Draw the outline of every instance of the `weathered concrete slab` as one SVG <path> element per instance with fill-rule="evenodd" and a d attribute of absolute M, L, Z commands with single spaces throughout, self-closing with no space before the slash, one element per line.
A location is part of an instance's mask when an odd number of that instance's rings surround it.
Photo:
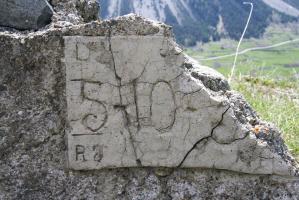
<path fill-rule="evenodd" d="M 226 96 L 216 93 L 204 86 L 202 82 L 192 76 L 194 72 L 203 70 L 201 68 L 196 70 L 196 63 L 190 64 L 195 68 L 192 73 L 184 68 L 186 58 L 176 46 L 171 39 L 160 36 L 115 36 L 110 38 L 104 37 L 64 37 L 65 41 L 66 85 L 67 89 L 68 117 L 70 128 L 68 135 L 69 168 L 80 170 L 127 167 L 166 167 L 211 168 L 231 170 L 243 173 L 292 175 L 292 170 L 290 165 L 282 160 L 280 156 L 270 150 L 266 142 L 259 141 L 247 125 L 241 123 L 236 117 Z M 210 75 L 222 80 L 221 75 L 209 70 Z"/>
<path fill-rule="evenodd" d="M 129 61 L 126 55 L 134 56 L 128 52 L 125 44 L 123 50 L 117 46 L 123 43 L 113 41 L 117 38 L 125 43 L 125 37 L 132 42 L 142 43 L 136 39 L 150 41 L 149 36 L 161 41 L 168 40 L 173 53 L 181 56 L 179 49 L 171 42 L 171 32 L 169 27 L 134 15 L 130 15 L 109 21 L 95 22 L 73 26 L 54 27 L 57 17 L 64 21 L 65 13 L 79 13 L 70 6 L 73 0 L 52 0 L 56 11 L 53 24 L 49 29 L 35 32 L 0 32 L 0 199 L 140 199 L 144 200 L 165 199 L 299 199 L 298 165 L 289 153 L 277 129 L 268 123 L 258 118 L 254 111 L 241 95 L 229 89 L 227 81 L 213 70 L 202 66 L 186 57 L 183 66 L 176 66 L 183 75 L 173 79 L 177 71 L 173 71 L 169 80 L 166 73 L 158 75 L 167 81 L 157 80 L 153 77 L 143 75 L 143 82 L 134 79 L 141 73 L 128 74 L 118 66 L 119 76 L 126 77 L 127 83 L 119 87 L 120 81 L 115 75 L 113 60 L 125 66 L 125 62 L 117 61 L 121 54 Z M 147 153 L 142 157 L 139 149 L 137 153 L 142 165 L 157 166 L 154 162 L 169 163 L 179 160 L 173 156 L 174 152 L 184 151 L 183 140 L 190 148 L 180 168 L 158 168 L 137 167 L 119 169 L 119 166 L 136 166 L 135 153 L 132 161 L 132 144 L 129 133 L 143 143 L 134 142 L 138 148 Z M 279 170 L 285 175 L 285 165 L 294 167 L 290 172 L 297 170 L 297 176 L 276 176 Z M 274 170 L 266 159 L 271 153 L 282 165 Z M 211 126 L 207 119 L 215 116 L 213 127 L 217 126 L 211 135 L 207 131 L 199 132 Z M 272 175 L 258 175 L 259 169 L 252 171 L 259 163 L 264 158 L 262 166 L 270 166 L 260 168 L 262 172 L 272 173 Z M 173 54 L 163 48 L 154 49 L 167 59 Z M 161 106 L 166 114 L 165 120 L 158 121 Z M 137 103 L 135 103 L 134 92 L 131 78 L 137 85 Z M 139 118 L 141 134 L 136 134 L 136 118 Z M 176 98 L 170 98 L 170 91 L 179 88 L 184 92 L 174 92 Z M 169 137 L 172 141 L 170 151 L 165 150 L 164 143 L 169 142 Z M 190 166 L 211 166 L 215 163 L 212 169 L 191 168 Z M 181 125 L 170 126 L 174 115 Z M 243 139 L 243 130 L 256 130 L 250 133 Z M 151 115 L 151 95 L 155 100 Z M 208 110 L 209 114 L 199 115 L 202 109 Z M 90 172 L 76 171 L 71 169 L 94 170 Z M 83 115 L 87 111 L 99 117 Z M 251 174 L 239 173 L 244 170 L 251 170 Z M 214 113 L 215 107 L 220 104 L 218 113 Z M 66 162 L 71 162 L 71 168 L 66 168 Z M 79 81 L 83 77 L 93 81 Z M 84 102 L 79 98 L 80 94 L 84 94 Z M 101 80 L 104 84 L 97 84 L 97 79 Z M 174 114 L 171 110 L 180 106 Z M 79 120 L 85 124 L 74 124 Z M 181 160 L 183 153 L 176 156 Z M 113 166 L 118 169 L 104 169 Z M 150 72 L 157 70 L 154 65 Z M 136 107 L 138 107 L 138 117 L 136 117 Z M 222 123 L 218 123 L 224 113 Z M 75 36 L 68 39 L 62 36 Z M 163 105 L 164 100 L 171 103 Z M 77 135 L 85 132 L 89 135 Z M 244 163 L 253 167 L 244 167 Z M 150 44 L 143 44 L 145 49 Z M 178 133 L 186 134 L 183 138 Z M 169 155 L 169 162 L 164 158 Z M 143 65 L 147 62 L 137 61 Z M 228 167 L 234 162 L 236 166 Z M 230 109 L 224 110 L 228 104 Z M 114 126 L 112 131 L 107 128 Z M 157 132 L 159 137 L 153 137 Z M 105 133 L 100 135 L 93 132 Z M 106 120 L 105 113 L 109 114 Z M 222 168 L 230 170 L 218 170 Z"/>
<path fill-rule="evenodd" d="M 51 22 L 51 18 L 53 14 L 53 10 L 51 6 L 47 0 L 0 0 L 0 26 L 4 26 L 17 29 L 23 30 L 32 29 L 36 30 L 41 28 L 45 26 Z"/>

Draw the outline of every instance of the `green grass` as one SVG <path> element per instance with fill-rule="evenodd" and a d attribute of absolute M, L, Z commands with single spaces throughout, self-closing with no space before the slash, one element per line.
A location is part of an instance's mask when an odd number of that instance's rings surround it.
<path fill-rule="evenodd" d="M 262 119 L 268 121 L 273 122 L 282 132 L 287 145 L 294 156 L 299 160 L 299 106 L 297 101 L 296 103 L 296 97 L 298 101 L 299 88 L 294 85 L 289 85 L 286 83 L 282 83 L 273 85 L 274 81 L 272 80 L 260 80 L 256 78 L 251 79 L 242 77 L 244 78 L 237 80 L 232 81 L 232 88 L 238 91 L 243 94 L 246 99 L 257 112 Z"/>
<path fill-rule="evenodd" d="M 299 160 L 299 67 L 299 42 L 266 50 L 252 51 L 239 56 L 233 80 L 231 84 L 232 88 L 243 94 L 247 100 L 257 112 L 262 119 L 274 123 L 282 132 L 287 145 L 295 157 Z M 212 67 L 220 72 L 227 77 L 230 74 L 234 59 L 234 57 L 224 58 L 216 60 L 204 61 L 200 61 L 201 59 L 234 53 L 238 42 L 226 39 L 216 42 L 212 42 L 202 45 L 197 49 L 187 49 L 185 53 L 198 60 L 201 64 Z M 289 26 L 274 25 L 268 28 L 263 38 L 259 39 L 246 39 L 242 44 L 240 50 L 260 46 L 267 46 L 289 40 L 299 38 L 299 24 L 293 24 Z"/>
<path fill-rule="evenodd" d="M 236 76 L 243 75 L 262 76 L 266 76 L 271 78 L 278 79 L 284 78 L 295 80 L 295 76 L 299 71 L 299 42 L 297 43 L 275 48 L 270 50 L 266 50 L 252 51 L 242 55 L 239 55 L 238 60 L 237 67 L 235 73 Z M 216 60 L 204 61 L 200 61 L 203 65 L 210 66 L 216 69 L 220 72 L 225 75 L 229 74 L 235 57 L 229 57 Z M 200 60 L 199 54 L 201 56 L 207 53 L 195 52 L 189 49 L 186 53 L 192 56 L 196 59 Z M 204 57 L 209 57 L 225 55 L 233 53 L 234 52 L 225 50 L 220 53 L 212 53 Z"/>
<path fill-rule="evenodd" d="M 264 76 L 276 79 L 285 79 L 293 81 L 299 73 L 299 41 L 294 43 L 266 50 L 251 51 L 245 54 L 239 55 L 237 66 L 235 73 L 236 76 L 250 75 L 253 76 Z M 187 49 L 186 53 L 198 60 L 204 65 L 212 67 L 216 69 L 223 74 L 227 76 L 230 72 L 234 60 L 234 56 L 215 60 L 201 61 L 200 60 L 206 58 L 231 54 L 235 53 L 238 41 L 227 39 L 223 39 L 220 41 L 207 43 L 202 45 L 195 50 Z M 299 23 L 297 24 L 292 24 L 288 26 L 277 25 L 273 25 L 268 28 L 263 38 L 259 39 L 246 39 L 241 43 L 240 51 L 254 47 L 267 46 L 282 42 L 299 38 Z"/>

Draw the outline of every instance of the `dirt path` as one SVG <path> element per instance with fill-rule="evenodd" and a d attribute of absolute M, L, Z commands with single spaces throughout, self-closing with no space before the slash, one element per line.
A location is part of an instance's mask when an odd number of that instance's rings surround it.
<path fill-rule="evenodd" d="M 252 51 L 262 50 L 269 49 L 285 45 L 297 42 L 299 42 L 299 38 L 297 38 L 297 39 L 285 41 L 283 42 L 268 46 L 261 47 L 257 47 L 249 48 L 239 52 L 238 55 L 241 55 L 246 53 Z M 234 53 L 230 54 L 221 56 L 206 58 L 200 59 L 196 59 L 199 61 L 203 61 L 216 60 L 224 58 L 236 56 L 236 53 Z"/>

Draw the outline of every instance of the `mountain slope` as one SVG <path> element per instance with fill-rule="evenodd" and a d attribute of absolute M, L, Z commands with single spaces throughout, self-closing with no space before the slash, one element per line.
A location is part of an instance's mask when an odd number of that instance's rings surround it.
<path fill-rule="evenodd" d="M 284 0 L 284 2 L 288 3 L 290 5 L 299 10 L 299 1 L 297 0 Z"/>
<path fill-rule="evenodd" d="M 294 7 L 290 4 L 289 4 L 282 0 L 263 0 L 266 4 L 280 12 L 284 13 L 288 15 L 295 16 L 293 17 L 298 17 L 299 15 L 299 10 Z"/>
<path fill-rule="evenodd" d="M 198 41 L 206 42 L 212 40 L 217 40 L 221 37 L 230 37 L 236 39 L 240 37 L 246 22 L 251 7 L 243 4 L 243 1 L 237 0 L 150 0 L 100 0 L 101 6 L 101 14 L 102 18 L 110 18 L 130 13 L 134 13 L 172 25 L 178 42 L 185 45 L 194 45 Z M 246 35 L 246 37 L 256 37 L 260 36 L 271 21 L 274 14 L 276 20 L 283 22 L 292 21 L 298 19 L 297 14 L 299 7 L 297 0 L 285 0 L 285 3 L 281 0 L 251 0 L 254 4 L 254 11 L 252 19 Z"/>

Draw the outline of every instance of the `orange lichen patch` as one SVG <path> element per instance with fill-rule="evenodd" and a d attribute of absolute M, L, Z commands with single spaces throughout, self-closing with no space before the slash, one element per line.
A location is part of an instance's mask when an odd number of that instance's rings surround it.
<path fill-rule="evenodd" d="M 260 125 L 256 125 L 253 129 L 252 127 L 252 131 L 256 134 L 258 134 L 259 133 L 261 128 Z"/>
<path fill-rule="evenodd" d="M 265 126 L 261 125 L 257 125 L 251 129 L 256 135 L 261 134 L 259 133 L 264 133 L 268 135 L 270 132 L 269 128 Z"/>

